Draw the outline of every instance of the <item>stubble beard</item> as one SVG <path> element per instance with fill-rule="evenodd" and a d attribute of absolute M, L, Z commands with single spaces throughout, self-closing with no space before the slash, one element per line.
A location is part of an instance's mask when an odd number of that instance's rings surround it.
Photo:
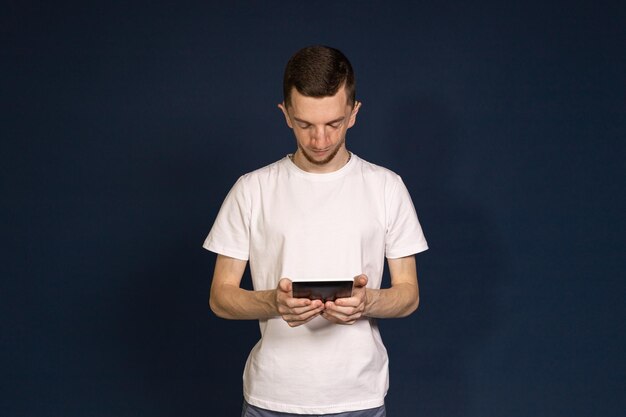
<path fill-rule="evenodd" d="M 336 146 L 334 150 L 325 158 L 321 160 L 316 160 L 310 155 L 298 144 L 298 148 L 307 161 L 314 165 L 321 166 L 325 165 L 331 162 L 337 155 L 339 151 L 345 143 L 345 135 L 341 140 Z"/>

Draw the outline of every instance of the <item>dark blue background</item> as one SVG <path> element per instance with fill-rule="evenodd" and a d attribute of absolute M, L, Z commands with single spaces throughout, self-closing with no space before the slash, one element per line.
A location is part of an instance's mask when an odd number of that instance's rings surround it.
<path fill-rule="evenodd" d="M 626 10 L 623 2 L 320 2 L 167 3 L 163 1 L 64 5 L 32 1 L 8 1 L 1 10 L 1 276 L 0 415 L 9 416 L 239 416 L 242 370 L 246 355 L 258 337 L 257 323 L 218 320 L 206 307 L 214 256 L 200 248 L 226 193 L 240 174 L 274 161 L 294 149 L 294 141 L 278 109 L 284 64 L 291 54 L 304 45 L 323 43 L 343 49 L 357 70 L 357 97 L 364 102 L 356 125 L 348 134 L 348 146 L 359 156 L 399 172 L 410 189 L 431 248 L 418 257 L 422 306 L 412 317 L 380 324 L 391 358 L 390 416 L 622 416 L 626 407 L 624 244 L 624 141 L 626 137 Z"/>

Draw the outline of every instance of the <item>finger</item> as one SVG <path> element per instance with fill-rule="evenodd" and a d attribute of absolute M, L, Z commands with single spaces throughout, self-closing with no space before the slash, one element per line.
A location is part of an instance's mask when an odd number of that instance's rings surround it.
<path fill-rule="evenodd" d="M 356 306 L 360 303 L 360 299 L 356 297 L 352 296 L 354 297 L 345 297 L 336 299 L 333 303 L 334 305 L 338 306 L 342 306 L 346 307 L 351 306 Z"/>
<path fill-rule="evenodd" d="M 278 310 L 281 315 L 289 314 L 293 314 L 294 309 L 301 308 L 305 308 L 310 307 L 311 303 L 309 299 L 295 299 L 290 297 L 284 298 L 286 297 L 282 297 L 278 299 Z"/>
<path fill-rule="evenodd" d="M 343 316 L 352 314 L 354 311 L 354 307 L 343 307 L 338 305 L 334 302 L 333 302 L 328 301 L 325 305 L 325 311 L 328 311 L 331 315 L 338 316 Z"/>
<path fill-rule="evenodd" d="M 299 321 L 295 321 L 287 322 L 288 325 L 293 328 L 293 327 L 297 327 L 302 325 L 310 321 L 314 318 L 318 316 L 320 314 L 318 314 L 310 317 L 305 320 Z"/>
<path fill-rule="evenodd" d="M 304 321 L 309 320 L 314 317 L 320 314 L 323 310 L 320 308 L 317 309 L 315 309 L 304 312 L 300 314 L 287 316 L 290 321 Z"/>
<path fill-rule="evenodd" d="M 324 310 L 321 315 L 326 319 L 334 323 L 341 324 L 352 324 L 356 322 L 362 315 L 359 313 L 348 315 L 341 313 L 336 311 Z"/>
<path fill-rule="evenodd" d="M 292 323 L 298 323 L 303 324 L 311 320 L 315 317 L 321 314 L 323 310 L 321 307 L 316 309 L 310 310 L 300 314 L 294 315 L 296 314 L 291 314 L 283 315 L 283 319 L 292 327 Z"/>
<path fill-rule="evenodd" d="M 325 311 L 328 311 L 330 314 L 343 318 L 351 316 L 360 312 L 361 310 L 353 306 L 347 307 L 336 306 L 332 308 L 326 308 Z"/>
<path fill-rule="evenodd" d="M 303 307 L 307 306 L 311 308 L 317 308 L 324 305 L 321 300 L 313 300 L 306 298 L 296 298 L 291 297 L 284 299 L 283 304 L 290 308 L 294 308 Z"/>
<path fill-rule="evenodd" d="M 337 306 L 344 307 L 353 307 L 355 308 L 364 303 L 364 301 L 362 297 L 358 296 L 352 296 L 354 297 L 349 297 L 339 298 L 335 300 L 333 304 Z"/>
<path fill-rule="evenodd" d="M 324 309 L 323 313 L 327 315 L 331 316 L 343 321 L 355 319 L 361 317 L 363 310 L 361 309 L 350 307 L 335 307 L 331 309 L 327 308 Z"/>
<path fill-rule="evenodd" d="M 311 300 L 304 298 L 296 298 L 290 297 L 285 299 L 285 305 L 286 305 L 291 308 L 295 308 L 300 307 L 309 306 L 312 304 Z"/>
<path fill-rule="evenodd" d="M 294 307 L 289 310 L 291 310 L 291 314 L 295 315 L 299 315 L 304 314 L 310 311 L 316 310 L 320 310 L 320 311 L 324 309 L 324 305 L 319 301 L 314 301 L 309 304 L 304 306 L 294 306 Z"/>
<path fill-rule="evenodd" d="M 317 310 L 321 311 L 324 309 L 324 305 L 318 300 L 312 301 L 308 299 L 299 299 L 289 298 L 281 301 L 283 302 L 278 305 L 278 310 L 281 316 L 287 321 L 287 317 L 292 320 L 298 320 L 300 315 L 306 313 L 310 311 Z"/>

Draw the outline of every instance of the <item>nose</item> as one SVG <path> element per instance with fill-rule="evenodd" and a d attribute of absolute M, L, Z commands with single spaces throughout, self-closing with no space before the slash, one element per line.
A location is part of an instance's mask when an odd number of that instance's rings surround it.
<path fill-rule="evenodd" d="M 326 127 L 324 126 L 314 126 L 312 130 L 311 138 L 315 141 L 319 143 L 320 142 L 324 142 L 327 137 Z"/>

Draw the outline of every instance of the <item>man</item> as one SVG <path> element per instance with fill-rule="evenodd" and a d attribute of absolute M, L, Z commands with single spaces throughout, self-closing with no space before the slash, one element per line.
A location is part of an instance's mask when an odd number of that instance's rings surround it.
<path fill-rule="evenodd" d="M 295 152 L 272 164 L 242 176 L 230 191 L 204 244 L 205 248 L 218 254 L 211 288 L 210 307 L 218 316 L 229 319 L 258 319 L 262 337 L 250 354 L 244 373 L 244 416 L 332 415 L 347 416 L 385 416 L 384 399 L 388 386 L 388 359 L 375 319 L 407 316 L 417 308 L 419 297 L 414 254 L 426 250 L 427 246 L 410 197 L 399 176 L 386 169 L 364 161 L 346 149 L 345 139 L 347 130 L 354 125 L 361 103 L 355 100 L 355 81 L 351 64 L 339 50 L 323 46 L 313 46 L 298 51 L 288 62 L 284 77 L 284 101 L 278 106 L 295 135 L 297 148 Z M 327 302 L 292 297 L 292 280 L 324 280 L 347 277 L 354 280 L 352 296 Z M 248 260 L 255 290 L 240 289 L 240 282 Z M 391 277 L 391 288 L 380 289 L 386 256 Z"/>

